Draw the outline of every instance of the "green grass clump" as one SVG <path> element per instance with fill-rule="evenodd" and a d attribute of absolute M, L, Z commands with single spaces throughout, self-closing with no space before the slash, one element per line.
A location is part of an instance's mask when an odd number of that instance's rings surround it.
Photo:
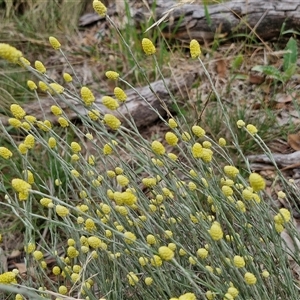
<path fill-rule="evenodd" d="M 75 86 L 76 74 L 66 75 L 64 87 L 49 78 L 46 70 L 40 62 L 32 68 L 18 51 L 5 44 L 0 44 L 0 56 L 13 63 L 18 63 L 37 77 L 36 82 L 28 81 L 29 90 L 38 98 L 38 87 L 54 100 L 51 111 L 60 127 L 59 131 L 50 121 L 30 116 L 20 105 L 12 104 L 9 123 L 23 138 L 17 142 L 2 123 L 2 133 L 10 144 L 10 149 L 1 145 L 0 156 L 5 169 L 1 175 L 1 206 L 12 211 L 24 226 L 24 245 L 27 277 L 15 271 L 0 270 L 0 289 L 8 299 L 62 299 L 66 296 L 78 299 L 177 299 L 181 300 L 206 299 L 299 299 L 298 287 L 288 264 L 291 257 L 299 264 L 296 253 L 288 252 L 279 233 L 285 231 L 296 239 L 296 232 L 288 209 L 272 210 L 264 193 L 266 182 L 258 173 L 252 173 L 242 150 L 236 130 L 241 131 L 267 154 L 270 153 L 255 126 L 238 119 L 230 119 L 200 57 L 201 51 L 198 42 L 193 40 L 190 47 L 191 55 L 203 70 L 211 83 L 228 137 L 216 140 L 210 137 L 201 126 L 187 123 L 184 118 L 175 118 L 170 115 L 167 121 L 159 115 L 168 131 L 163 139 L 150 140 L 143 138 L 133 119 L 124 117 L 117 108 L 126 104 L 126 95 L 122 89 L 116 90 L 114 97 L 104 95 L 102 102 L 112 113 L 103 114 L 92 92 L 87 86 Z M 59 103 L 68 103 L 70 97 L 86 108 L 87 114 L 77 114 L 83 125 L 71 121 Z M 142 39 L 142 45 L 145 53 L 161 74 L 156 57 L 156 49 L 150 40 Z M 117 84 L 132 86 L 113 70 L 105 74 Z M 244 164 L 237 167 L 229 151 L 233 146 Z M 281 178 L 287 192 L 279 195 L 284 198 L 297 187 Z M 50 38 L 51 45 L 64 56 L 63 46 L 54 38 Z M 126 44 L 138 69 L 144 74 L 130 46 Z M 35 167 L 37 158 L 44 161 L 44 170 Z M 114 26 L 110 18 L 106 16 L 108 22 Z M 140 95 L 142 101 L 148 101 Z"/>

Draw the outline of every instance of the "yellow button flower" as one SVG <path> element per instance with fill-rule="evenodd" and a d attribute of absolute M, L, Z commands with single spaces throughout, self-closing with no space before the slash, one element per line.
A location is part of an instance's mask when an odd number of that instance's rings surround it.
<path fill-rule="evenodd" d="M 256 284 L 257 280 L 254 274 L 250 273 L 251 272 L 246 272 L 244 276 L 244 278 L 245 282 L 249 285 L 252 285 Z"/>
<path fill-rule="evenodd" d="M 116 110 L 119 106 L 118 102 L 113 98 L 109 96 L 104 96 L 103 98 L 102 96 L 102 101 L 103 105 L 107 107 L 108 109 L 112 110 Z"/>
<path fill-rule="evenodd" d="M 163 155 L 165 153 L 165 149 L 163 145 L 158 141 L 153 141 L 151 145 L 151 147 L 154 153 L 159 155 Z"/>
<path fill-rule="evenodd" d="M 95 98 L 92 92 L 89 88 L 85 87 L 82 87 L 80 93 L 81 93 L 81 97 L 83 101 L 86 104 L 84 105 L 90 106 L 94 103 L 95 99 Z"/>
<path fill-rule="evenodd" d="M 233 262 L 234 266 L 238 267 L 236 268 L 241 268 L 245 266 L 245 261 L 243 257 L 236 255 L 235 257 L 234 255 Z"/>
<path fill-rule="evenodd" d="M 227 166 L 224 167 L 224 172 L 228 177 L 232 177 L 233 178 L 237 176 L 238 173 L 239 175 L 239 171 L 236 167 L 227 165 Z"/>
<path fill-rule="evenodd" d="M 175 134 L 171 132 L 167 132 L 165 135 L 165 139 L 168 144 L 172 146 L 173 146 L 177 145 L 178 141 L 178 139 L 176 135 Z"/>
<path fill-rule="evenodd" d="M 124 239 L 125 243 L 129 244 L 133 244 L 136 240 L 136 237 L 134 233 L 130 232 L 125 232 L 124 235 Z"/>
<path fill-rule="evenodd" d="M 114 71 L 107 71 L 105 74 L 108 79 L 117 80 L 119 77 L 119 73 L 118 73 Z"/>
<path fill-rule="evenodd" d="M 201 158 L 203 154 L 203 148 L 201 144 L 199 143 L 195 143 L 192 147 L 192 154 L 194 158 Z"/>
<path fill-rule="evenodd" d="M 223 232 L 221 227 L 219 223 L 218 222 L 214 222 L 211 227 L 209 231 L 209 233 L 213 240 L 217 241 L 223 238 Z"/>
<path fill-rule="evenodd" d="M 10 107 L 10 110 L 15 118 L 20 120 L 21 119 L 25 117 L 26 113 L 22 107 L 20 105 L 16 104 L 12 104 Z"/>
<path fill-rule="evenodd" d="M 16 273 L 12 272 L 6 272 L 2 274 L 0 274 L 0 284 L 6 284 L 17 283 L 15 277 L 16 279 Z M 0 53 L 1 55 L 1 51 Z"/>
<path fill-rule="evenodd" d="M 119 119 L 113 115 L 109 114 L 105 114 L 103 119 L 104 123 L 112 129 L 114 130 L 118 130 L 121 125 L 121 123 Z"/>
<path fill-rule="evenodd" d="M 127 274 L 127 278 L 130 285 L 134 286 L 139 280 L 137 276 L 136 276 L 134 272 L 130 272 Z"/>
<path fill-rule="evenodd" d="M 198 137 L 203 137 L 205 135 L 205 131 L 202 127 L 195 125 L 192 127 L 192 131 L 194 134 L 195 135 Z"/>
<path fill-rule="evenodd" d="M 174 252 L 169 248 L 166 246 L 161 246 L 163 247 L 159 247 L 158 251 L 159 255 L 163 260 L 167 261 L 172 260 L 174 256 Z"/>
<path fill-rule="evenodd" d="M 69 209 L 64 206 L 60 205 L 57 205 L 55 211 L 56 209 L 56 213 L 61 217 L 66 217 L 69 213 Z"/>
<path fill-rule="evenodd" d="M 252 187 L 254 192 L 260 191 L 265 189 L 265 185 L 266 185 L 265 181 L 262 176 L 256 173 L 252 173 L 251 175 L 250 173 L 249 180 L 250 186 Z"/>
<path fill-rule="evenodd" d="M 186 293 L 182 295 L 177 299 L 180 300 L 196 300 L 196 297 L 194 293 Z"/>
<path fill-rule="evenodd" d="M 50 36 L 49 39 L 49 41 L 51 45 L 53 48 L 53 49 L 57 50 L 60 49 L 61 45 L 59 41 L 54 37 Z"/>
<path fill-rule="evenodd" d="M 36 60 L 35 63 L 35 69 L 41 73 L 43 74 L 46 73 L 46 69 L 42 62 L 38 60 Z"/>
<path fill-rule="evenodd" d="M 80 152 L 81 150 L 81 146 L 76 142 L 72 142 L 71 144 L 71 148 L 72 152 L 76 154 Z"/>
<path fill-rule="evenodd" d="M 96 13 L 98 13 L 101 17 L 105 16 L 107 12 L 107 8 L 106 7 L 102 2 L 98 0 L 94 0 L 93 3 L 93 7 Z"/>
<path fill-rule="evenodd" d="M 12 155 L 13 155 L 11 151 L 5 147 L 0 147 L 0 156 L 5 159 L 8 159 L 12 157 Z"/>
<path fill-rule="evenodd" d="M 125 102 L 127 98 L 127 96 L 125 92 L 123 91 L 124 90 L 118 87 L 117 86 L 114 90 L 114 94 L 117 99 L 121 102 Z"/>
<path fill-rule="evenodd" d="M 194 39 L 190 41 L 190 53 L 192 58 L 195 59 L 193 58 L 198 58 L 201 54 L 201 49 L 199 44 L 197 40 Z"/>
<path fill-rule="evenodd" d="M 14 63 L 18 63 L 20 59 L 23 55 L 21 51 L 17 50 L 16 48 L 4 43 L 0 43 L 0 58 L 2 58 L 10 62 Z"/>
<path fill-rule="evenodd" d="M 156 53 L 156 51 L 155 47 L 150 39 L 146 38 L 143 38 L 142 43 L 142 48 L 145 54 L 148 55 L 152 55 Z"/>

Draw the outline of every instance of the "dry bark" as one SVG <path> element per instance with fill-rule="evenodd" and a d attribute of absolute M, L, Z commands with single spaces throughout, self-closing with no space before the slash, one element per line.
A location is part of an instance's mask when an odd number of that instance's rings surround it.
<path fill-rule="evenodd" d="M 213 40 L 216 34 L 222 37 L 227 36 L 232 36 L 238 34 L 247 34 L 252 31 L 263 40 L 279 37 L 281 30 L 295 29 L 299 31 L 300 25 L 300 4 L 299 0 L 270 0 L 266 1 L 256 0 L 233 0 L 224 3 L 211 5 L 207 6 L 210 21 L 207 20 L 204 6 L 199 4 L 180 4 L 173 0 L 156 0 L 154 13 L 150 12 L 146 5 L 137 8 L 131 6 L 131 14 L 135 22 L 136 26 L 147 21 L 152 14 L 157 21 L 164 17 L 164 26 L 163 33 L 166 37 L 178 39 L 188 42 L 192 39 L 207 42 Z M 101 19 L 97 14 L 85 14 L 80 20 L 80 25 L 85 26 Z M 116 7 L 113 6 L 109 8 L 109 14 L 116 14 Z M 153 4 L 154 0 L 147 0 L 149 8 Z"/>
<path fill-rule="evenodd" d="M 116 115 L 126 126 L 126 120 L 133 118 L 137 127 L 147 126 L 156 121 L 159 117 L 159 115 L 163 116 L 167 114 L 164 105 L 170 104 L 172 100 L 168 89 L 177 99 L 186 97 L 196 77 L 196 72 L 188 69 L 184 72 L 176 73 L 170 78 L 165 79 L 165 83 L 161 80 L 151 83 L 151 87 L 147 86 L 139 88 L 126 90 L 127 98 L 125 104 L 120 105 L 119 109 L 113 112 L 105 107 L 101 101 L 103 95 L 96 95 L 95 106 L 104 114 L 108 113 Z M 41 101 L 35 101 L 22 105 L 28 115 L 32 115 L 39 119 L 47 119 L 54 123 L 57 123 L 57 117 L 52 114 L 50 108 L 57 103 L 50 96 L 41 99 Z M 68 100 L 66 102 L 54 97 L 70 120 L 72 120 L 87 114 L 87 109 L 83 104 L 83 102 L 77 99 L 66 92 L 64 97 Z M 0 120 L 4 125 L 8 125 L 8 116 L 1 116 Z"/>
<path fill-rule="evenodd" d="M 279 168 L 288 169 L 298 167 L 299 169 L 300 165 L 300 151 L 296 151 L 296 152 L 288 154 L 272 154 L 272 158 L 276 163 Z M 273 165 L 273 163 L 269 156 L 265 154 L 260 154 L 262 155 L 251 155 L 247 157 L 247 158 L 251 164 L 252 167 L 255 166 L 255 169 L 263 169 L 268 165 Z"/>

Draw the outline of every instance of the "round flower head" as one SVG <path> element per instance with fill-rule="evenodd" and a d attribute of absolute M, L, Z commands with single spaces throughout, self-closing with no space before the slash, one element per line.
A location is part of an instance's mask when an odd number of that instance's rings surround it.
<path fill-rule="evenodd" d="M 283 224 L 289 222 L 291 218 L 291 214 L 290 214 L 289 210 L 286 209 L 286 208 L 282 208 L 278 211 L 281 213 L 279 213 L 274 217 L 274 221 L 278 224 Z"/>
<path fill-rule="evenodd" d="M 49 86 L 50 86 L 49 90 L 52 95 L 58 94 L 62 94 L 64 91 L 64 87 L 56 83 L 50 83 Z"/>
<path fill-rule="evenodd" d="M 68 120 L 62 117 L 59 117 L 58 120 L 57 120 L 61 127 L 65 128 L 69 126 L 69 124 Z"/>
<path fill-rule="evenodd" d="M 29 184 L 33 184 L 34 182 L 34 177 L 33 173 L 29 170 L 24 170 L 23 172 L 22 170 L 22 175 L 23 173 L 26 180 Z"/>
<path fill-rule="evenodd" d="M 40 204 L 45 207 L 48 208 L 52 207 L 53 203 L 51 199 L 47 198 L 43 198 L 41 199 L 40 200 Z"/>
<path fill-rule="evenodd" d="M 226 293 L 224 296 L 223 300 L 234 300 L 234 298 L 230 293 Z"/>
<path fill-rule="evenodd" d="M 38 260 L 42 260 L 44 256 L 42 252 L 40 251 L 35 251 L 33 252 L 33 256 L 38 262 Z"/>
<path fill-rule="evenodd" d="M 215 299 L 215 293 L 213 293 L 213 292 L 209 290 L 209 291 L 206 292 L 205 295 L 208 300 L 212 300 Z"/>
<path fill-rule="evenodd" d="M 97 109 L 93 109 L 89 111 L 88 114 L 89 118 L 94 121 L 97 121 L 99 119 L 100 115 L 100 111 L 96 110 Z"/>
<path fill-rule="evenodd" d="M 56 209 L 56 213 L 61 217 L 66 217 L 69 213 L 69 209 L 64 206 L 60 205 L 57 205 L 55 211 Z"/>
<path fill-rule="evenodd" d="M 34 147 L 35 143 L 35 139 L 33 135 L 30 134 L 26 136 L 24 142 L 24 143 L 27 147 L 28 149 L 32 149 Z"/>
<path fill-rule="evenodd" d="M 150 260 L 151 265 L 155 267 L 160 267 L 162 264 L 162 260 L 160 256 L 156 255 L 154 255 Z"/>
<path fill-rule="evenodd" d="M 124 241 L 128 244 L 132 244 L 136 241 L 136 237 L 134 233 L 130 232 L 125 232 L 124 235 Z"/>
<path fill-rule="evenodd" d="M 14 178 L 11 183 L 14 190 L 17 192 L 25 194 L 29 194 L 28 193 L 31 188 L 31 185 L 27 182 L 21 179 L 17 178 Z"/>
<path fill-rule="evenodd" d="M 5 147 L 0 147 L 0 156 L 5 159 L 8 159 L 12 157 L 12 155 L 13 155 L 11 151 Z"/>
<path fill-rule="evenodd" d="M 208 250 L 204 248 L 200 248 L 197 250 L 197 254 L 200 258 L 205 259 L 208 255 Z"/>
<path fill-rule="evenodd" d="M 168 120 L 168 125 L 169 123 L 170 128 L 174 129 L 175 128 L 178 126 L 175 120 L 171 118 L 171 119 Z"/>
<path fill-rule="evenodd" d="M 209 231 L 209 233 L 213 240 L 217 241 L 223 238 L 223 232 L 221 227 L 219 223 L 218 222 L 214 222 L 211 227 Z"/>
<path fill-rule="evenodd" d="M 265 270 L 261 273 L 264 278 L 268 278 L 270 275 L 270 273 L 266 270 Z"/>
<path fill-rule="evenodd" d="M 142 48 L 146 55 L 152 55 L 156 53 L 156 49 L 151 40 L 147 38 L 143 38 L 142 43 Z"/>
<path fill-rule="evenodd" d="M 205 135 L 205 131 L 202 127 L 195 125 L 192 127 L 192 131 L 196 136 L 201 138 L 202 137 Z"/>
<path fill-rule="evenodd" d="M 59 41 L 54 37 L 50 36 L 49 39 L 49 41 L 51 45 L 53 48 L 53 49 L 57 50 L 60 49 L 61 45 Z"/>
<path fill-rule="evenodd" d="M 153 279 L 150 277 L 146 277 L 145 280 L 144 279 L 146 285 L 148 286 L 152 284 L 153 283 Z"/>
<path fill-rule="evenodd" d="M 55 138 L 51 137 L 48 139 L 48 145 L 51 149 L 55 148 L 57 143 L 56 142 Z"/>
<path fill-rule="evenodd" d="M 28 88 L 31 90 L 36 90 L 37 88 L 36 84 L 34 84 L 36 83 L 30 80 L 28 80 L 27 83 Z"/>
<path fill-rule="evenodd" d="M 226 140 L 224 138 L 220 138 L 218 142 L 218 143 L 221 147 L 225 147 L 226 145 Z"/>
<path fill-rule="evenodd" d="M 19 120 L 15 118 L 9 118 L 8 121 L 9 124 L 15 128 L 20 128 L 22 126 L 22 122 Z"/>
<path fill-rule="evenodd" d="M 199 143 L 195 143 L 192 147 L 192 154 L 194 158 L 201 158 L 203 154 L 203 149 L 201 144 Z"/>
<path fill-rule="evenodd" d="M 123 187 L 127 186 L 129 184 L 129 180 L 126 176 L 122 175 L 118 175 L 117 178 L 116 177 L 118 183 Z"/>
<path fill-rule="evenodd" d="M 69 73 L 63 73 L 63 77 L 65 81 L 65 82 L 69 83 L 72 82 L 73 78 L 72 77 Z"/>
<path fill-rule="evenodd" d="M 234 298 L 236 298 L 238 296 L 239 292 L 234 286 L 232 286 L 228 288 L 227 293 L 229 294 Z"/>
<path fill-rule="evenodd" d="M 233 178 L 237 176 L 238 173 L 239 175 L 239 171 L 236 167 L 232 166 L 225 166 L 224 169 L 225 174 L 229 177 L 232 177 Z"/>
<path fill-rule="evenodd" d="M 245 261 L 243 257 L 236 255 L 235 257 L 234 255 L 233 262 L 234 266 L 238 267 L 236 268 L 241 268 L 245 266 Z"/>
<path fill-rule="evenodd" d="M 250 173 L 249 180 L 250 186 L 252 187 L 254 192 L 257 192 L 265 189 L 265 185 L 266 185 L 265 181 L 262 176 L 256 173 L 252 173 L 251 175 Z"/>
<path fill-rule="evenodd" d="M 163 260 L 167 261 L 172 260 L 174 256 L 174 252 L 169 248 L 166 246 L 161 246 L 163 247 L 159 247 L 158 251 L 159 255 L 162 259 Z"/>
<path fill-rule="evenodd" d="M 103 17 L 105 16 L 107 12 L 107 8 L 106 7 L 102 2 L 98 0 L 94 0 L 93 3 L 93 7 L 96 13 L 97 13 L 101 16 Z"/>
<path fill-rule="evenodd" d="M 258 132 L 257 128 L 253 125 L 252 124 L 248 124 L 246 127 L 246 128 L 249 132 L 250 134 L 254 135 Z"/>
<path fill-rule="evenodd" d="M 37 60 L 35 62 L 35 69 L 41 73 L 43 74 L 46 73 L 46 69 L 42 62 Z"/>
<path fill-rule="evenodd" d="M 191 137 L 189 133 L 187 132 L 183 132 L 181 136 L 183 141 L 187 142 L 188 141 L 192 138 Z"/>
<path fill-rule="evenodd" d="M 80 152 L 81 150 L 81 146 L 76 142 L 72 142 L 71 145 L 72 152 L 75 153 L 75 154 Z"/>
<path fill-rule="evenodd" d="M 59 107 L 55 105 L 52 105 L 50 109 L 52 113 L 56 116 L 58 116 L 62 114 L 62 109 Z"/>
<path fill-rule="evenodd" d="M 0 58 L 2 58 L 10 62 L 14 63 L 18 63 L 23 55 L 21 51 L 17 50 L 16 48 L 4 43 L 0 43 Z"/>
<path fill-rule="evenodd" d="M 256 284 L 257 279 L 256 279 L 255 275 L 249 272 L 246 272 L 244 276 L 244 279 L 245 281 L 248 285 L 252 285 Z"/>
<path fill-rule="evenodd" d="M 139 280 L 137 276 L 136 276 L 134 272 L 129 272 L 129 274 L 127 274 L 127 278 L 130 285 L 134 286 Z"/>
<path fill-rule="evenodd" d="M 241 128 L 245 126 L 245 122 L 242 120 L 238 120 L 237 123 L 236 122 L 238 128 Z"/>
<path fill-rule="evenodd" d="M 182 295 L 177 299 L 180 300 L 196 300 L 196 297 L 194 293 L 186 293 Z"/>
<path fill-rule="evenodd" d="M 8 284 L 17 283 L 15 278 L 17 274 L 13 272 L 6 272 L 2 274 L 0 274 L 0 284 Z"/>
<path fill-rule="evenodd" d="M 94 103 L 95 99 L 95 98 L 92 92 L 89 88 L 85 87 L 82 87 L 80 93 L 81 93 L 81 97 L 83 101 L 86 104 L 84 105 L 90 106 Z"/>
<path fill-rule="evenodd" d="M 117 99 L 121 102 L 125 102 L 127 98 L 127 96 L 125 92 L 123 91 L 124 90 L 118 87 L 117 86 L 114 90 L 114 94 Z"/>
<path fill-rule="evenodd" d="M 200 56 L 201 52 L 200 46 L 197 40 L 193 39 L 192 41 L 191 39 L 190 46 L 190 53 L 192 58 L 195 59 L 193 58 L 198 58 Z"/>
<path fill-rule="evenodd" d="M 121 125 L 121 123 L 119 119 L 113 115 L 109 114 L 105 114 L 103 119 L 104 123 L 112 129 L 114 130 L 118 130 Z"/>
<path fill-rule="evenodd" d="M 41 90 L 41 91 L 46 92 L 49 90 L 49 89 L 46 83 L 41 81 L 40 82 L 39 80 L 38 85 Z"/>
<path fill-rule="evenodd" d="M 107 71 L 105 74 L 107 78 L 113 80 L 117 80 L 119 77 L 119 73 L 118 73 L 114 71 Z"/>
<path fill-rule="evenodd" d="M 16 104 L 12 104 L 10 107 L 10 109 L 13 115 L 16 119 L 23 119 L 25 117 L 26 113 L 21 106 Z"/>
<path fill-rule="evenodd" d="M 165 149 L 163 145 L 158 141 L 153 141 L 151 145 L 151 147 L 154 153 L 159 155 L 163 155 L 165 153 Z"/>
<path fill-rule="evenodd" d="M 118 102 L 113 98 L 109 96 L 104 96 L 103 98 L 102 96 L 102 101 L 103 105 L 107 107 L 108 109 L 112 110 L 116 110 L 119 106 Z"/>
<path fill-rule="evenodd" d="M 177 136 L 173 133 L 171 132 L 167 132 L 165 136 L 165 139 L 168 144 L 172 146 L 173 146 L 177 145 L 178 141 L 178 140 Z"/>

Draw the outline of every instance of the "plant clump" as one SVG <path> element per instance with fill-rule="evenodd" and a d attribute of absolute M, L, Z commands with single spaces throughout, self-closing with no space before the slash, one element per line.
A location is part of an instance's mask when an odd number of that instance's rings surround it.
<path fill-rule="evenodd" d="M 5 176 L 1 174 L 1 190 L 7 206 L 17 213 L 25 225 L 24 246 L 27 269 L 34 268 L 36 274 L 21 276 L 15 272 L 0 273 L 0 283 L 13 286 L 16 282 L 15 299 L 29 295 L 50 299 L 55 294 L 57 298 L 76 297 L 87 299 L 164 299 L 169 300 L 226 299 L 299 299 L 298 289 L 287 264 L 288 256 L 280 235 L 283 230 L 293 230 L 291 210 L 285 208 L 275 212 L 263 199 L 266 182 L 262 176 L 245 167 L 236 166 L 227 149 L 227 145 L 239 147 L 238 142 L 220 136 L 218 140 L 212 139 L 200 125 L 192 125 L 179 118 L 169 117 L 165 124 L 168 131 L 163 138 L 147 139 L 142 136 L 136 126 L 122 115 L 119 108 L 127 105 L 125 91 L 117 86 L 112 96 L 105 96 L 100 100 L 111 113 L 102 113 L 91 89 L 84 85 L 74 92 L 67 84 L 76 74 L 63 74 L 66 87 L 47 80 L 47 68 L 37 60 L 35 67 L 25 66 L 28 71 L 39 74 L 36 82 L 28 80 L 28 88 L 34 93 L 37 87 L 56 100 L 49 110 L 65 134 L 59 135 L 53 122 L 28 115 L 20 105 L 12 104 L 9 124 L 26 137 L 16 142 L 2 124 L 3 133 L 11 140 L 10 148 L 0 146 L 0 160 L 17 175 L 10 181 L 5 183 Z M 78 115 L 82 122 L 82 127 L 77 126 L 59 104 L 70 95 L 86 108 L 86 114 Z M 0 43 L 0 57 L 14 63 L 18 63 L 23 54 L 12 46 Z M 263 143 L 255 126 L 237 119 L 237 127 L 259 144 Z M 144 38 L 141 42 L 144 53 L 155 61 L 156 49 L 151 40 Z M 191 57 L 202 66 L 200 44 L 193 39 L 190 45 Z M 35 168 L 35 151 L 42 151 L 48 168 L 44 171 Z M 98 14 L 109 19 L 106 8 L 101 1 L 93 0 L 93 7 Z M 120 73 L 110 70 L 105 73 L 108 80 L 127 82 Z M 50 45 L 63 53 L 63 46 L 55 37 L 49 37 Z M 42 224 L 47 230 L 44 235 L 34 228 L 34 224 Z M 91 153 L 84 147 L 86 139 L 93 145 Z M 20 169 L 15 166 L 14 158 L 21 160 Z M 131 158 L 130 162 L 123 158 L 125 154 Z M 51 268 L 47 258 L 51 254 Z"/>

